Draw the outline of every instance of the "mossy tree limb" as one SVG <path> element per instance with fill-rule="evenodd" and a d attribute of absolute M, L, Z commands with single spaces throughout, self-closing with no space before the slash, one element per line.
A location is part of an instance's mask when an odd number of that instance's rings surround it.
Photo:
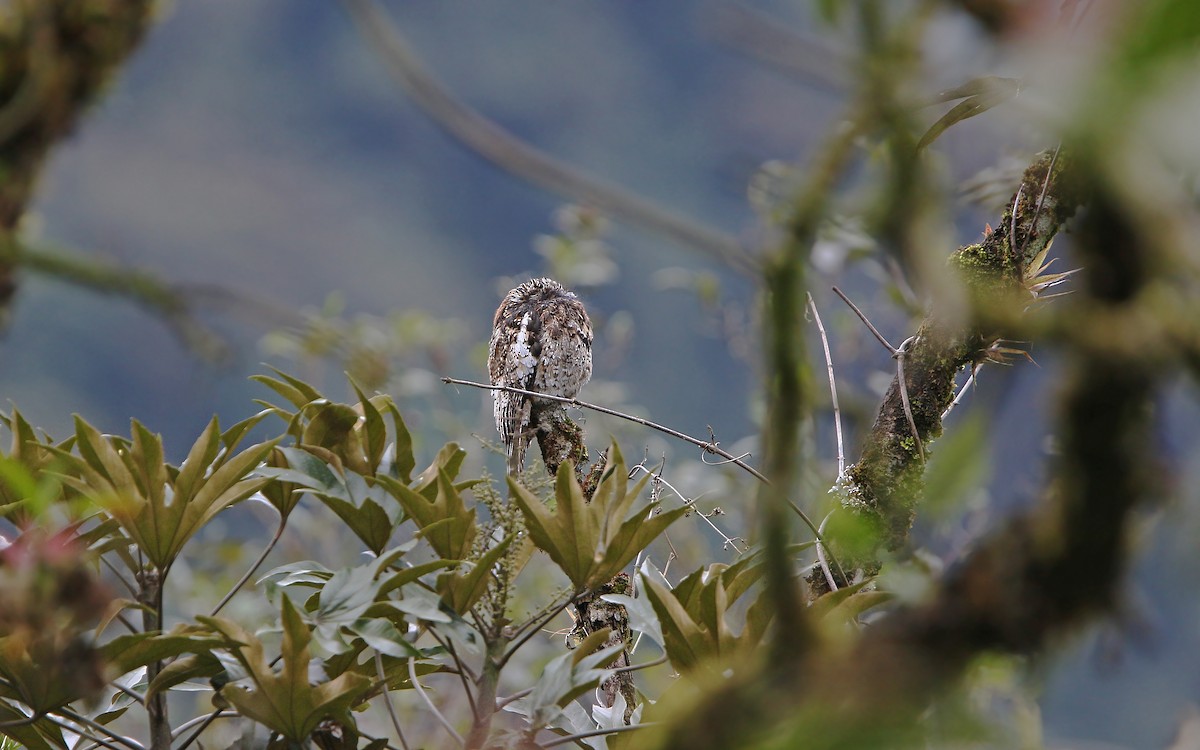
<path fill-rule="evenodd" d="M 894 376 L 858 460 L 839 487 L 843 508 L 864 522 L 869 532 L 869 542 L 838 551 L 845 564 L 871 574 L 878 569 L 881 551 L 901 549 L 906 545 L 921 492 L 924 467 L 923 446 L 942 435 L 941 416 L 953 399 L 956 374 L 966 366 L 985 360 L 988 348 L 1002 332 L 995 328 L 1016 316 L 1033 299 L 1026 286 L 1060 227 L 1071 217 L 1082 199 L 1070 176 L 1070 159 L 1056 151 L 1042 153 L 1027 169 L 1000 223 L 981 242 L 959 248 L 948 261 L 965 286 L 970 302 L 970 313 L 934 306 L 903 353 L 905 386 Z M 829 589 L 827 583 L 818 575 L 809 575 L 814 598 Z M 903 397 L 907 396 L 912 417 L 910 424 Z"/>
<path fill-rule="evenodd" d="M 13 0 L 0 17 L 0 237 L 10 238 L 29 204 L 43 166 L 52 148 L 70 134 L 88 105 L 94 102 L 114 73 L 136 49 L 150 23 L 155 0 Z M 0 262 L 0 305 L 5 305 L 16 290 L 13 262 Z"/>

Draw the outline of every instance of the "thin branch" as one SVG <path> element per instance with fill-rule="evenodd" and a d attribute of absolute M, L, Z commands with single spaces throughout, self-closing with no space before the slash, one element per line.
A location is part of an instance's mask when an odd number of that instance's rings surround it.
<path fill-rule="evenodd" d="M 652 421 L 605 407 L 571 398 L 565 398 L 512 387 L 487 384 L 450 377 L 442 377 L 441 382 L 448 384 L 464 385 L 487 390 L 501 390 L 511 393 L 536 397 L 542 400 L 551 401 L 594 411 L 612 416 L 645 426 L 672 436 L 701 448 L 706 452 L 726 458 L 728 462 L 741 468 L 765 484 L 771 484 L 765 475 L 736 456 L 719 448 L 715 441 L 704 441 Z M 787 503 L 793 511 L 820 540 L 818 528 L 808 515 L 791 499 L 787 499 Z"/>
<path fill-rule="evenodd" d="M 137 591 L 133 585 L 121 575 L 120 571 L 102 554 L 99 558 L 102 564 L 106 565 L 117 580 L 125 587 L 132 597 L 137 598 Z"/>
<path fill-rule="evenodd" d="M 982 363 L 973 366 L 969 376 L 957 393 L 951 402 L 942 413 L 940 418 L 943 422 L 950 413 L 961 401 L 969 388 L 974 386 L 977 382 L 977 374 L 982 367 Z"/>
<path fill-rule="evenodd" d="M 57 718 L 52 715 L 47 715 L 43 717 L 48 721 L 81 737 L 96 746 L 102 746 L 111 750 L 120 750 L 120 746 L 100 737 L 89 734 L 85 732 L 79 727 Z M 140 744 L 136 747 L 141 748 Z"/>
<path fill-rule="evenodd" d="M 63 706 L 55 711 L 71 721 L 107 736 L 115 742 L 124 745 L 132 750 L 145 750 L 144 746 L 132 739 L 118 734 L 89 718 L 67 708 Z M 99 738 L 89 738 L 89 740 L 94 739 L 99 743 Z M 53 721 L 52 715 L 45 717 Z M 78 728 L 70 730 L 78 733 Z"/>
<path fill-rule="evenodd" d="M 0 722 L 0 730 L 16 728 L 30 725 L 38 721 L 44 714 L 35 712 L 31 715 L 8 721 Z M 11 705 L 5 706 L 11 710 L 15 710 Z"/>
<path fill-rule="evenodd" d="M 881 344 L 885 347 L 894 355 L 898 352 L 897 348 L 891 345 L 888 341 L 875 327 L 864 314 L 837 286 L 831 288 L 852 310 L 868 328 Z"/>
<path fill-rule="evenodd" d="M 845 473 L 845 458 L 841 415 L 834 371 L 829 343 L 825 329 L 817 308 L 811 294 L 807 293 L 807 300 L 821 338 L 827 370 L 834 416 L 838 465 L 838 478 L 842 477 Z"/>
<path fill-rule="evenodd" d="M 38 247 L 8 241 L 0 245 L 0 262 L 11 264 L 32 272 L 43 274 L 99 293 L 119 296 L 135 303 L 162 321 L 188 350 L 210 361 L 223 361 L 229 358 L 229 348 L 227 343 L 197 319 L 186 286 L 174 284 L 144 270 L 100 261 L 56 248 Z"/>
<path fill-rule="evenodd" d="M 700 516 L 722 538 L 726 546 L 732 547 L 739 556 L 745 551 L 740 549 L 735 538 L 731 538 L 706 515 L 700 512 L 696 506 L 697 499 L 689 499 L 685 497 L 669 482 L 662 477 L 661 471 L 657 473 L 650 471 L 642 463 L 631 468 L 631 474 L 635 475 L 639 470 L 651 476 L 653 482 L 660 483 L 670 489 L 680 500 L 683 504 L 696 510 L 696 515 Z M 639 566 L 635 562 L 635 569 Z M 672 554 L 675 551 L 672 545 Z"/>
<path fill-rule="evenodd" d="M 228 592 L 224 596 L 211 612 L 209 617 L 215 617 L 233 597 L 249 580 L 264 562 L 279 541 L 286 528 L 287 517 L 281 515 L 277 530 L 268 544 L 253 564 Z"/>
<path fill-rule="evenodd" d="M 410 750 L 402 730 L 400 722 L 392 703 L 385 673 L 384 672 L 381 653 L 376 649 L 374 656 L 376 671 L 381 684 L 383 698 L 386 709 L 401 744 L 404 750 Z M 410 668 L 412 663 L 410 659 Z"/>
<path fill-rule="evenodd" d="M 242 715 L 235 710 L 218 709 L 209 715 L 195 717 L 185 722 L 172 731 L 172 740 L 176 739 L 193 726 L 200 725 L 199 729 L 183 744 L 176 750 L 184 750 L 215 720 L 219 718 L 234 718 Z"/>
<path fill-rule="evenodd" d="M 502 668 L 522 646 L 551 621 L 575 601 L 575 596 L 573 595 L 551 609 L 546 615 L 539 619 L 530 621 L 519 629 L 526 631 L 510 645 L 497 664 L 497 668 Z"/>
<path fill-rule="evenodd" d="M 109 683 L 119 691 L 131 697 L 138 703 L 145 707 L 146 704 L 146 700 L 145 696 L 115 681 Z"/>
<path fill-rule="evenodd" d="M 541 748 L 550 748 L 587 738 L 633 731 L 658 725 L 660 722 L 650 722 L 640 724 L 593 730 L 562 737 L 540 745 Z"/>
<path fill-rule="evenodd" d="M 708 22 L 709 31 L 716 41 L 735 52 L 792 78 L 830 92 L 843 92 L 850 88 L 848 65 L 844 49 L 829 39 L 797 32 L 763 13 L 741 4 L 721 4 L 716 8 Z"/>
<path fill-rule="evenodd" d="M 479 678 L 472 669 L 458 657 L 456 652 L 453 648 L 453 643 L 448 639 L 444 639 L 436 632 L 431 629 L 428 629 L 423 631 L 431 636 L 439 645 L 450 653 L 455 662 L 458 672 L 462 678 L 475 681 Z M 468 691 L 468 698 L 471 699 L 472 706 L 474 706 L 474 702 Z"/>
<path fill-rule="evenodd" d="M 1010 219 L 1009 242 L 1010 249 L 1016 250 L 1017 219 L 1024 186 L 1024 181 L 1018 187 L 1013 202 Z M 1014 264 L 1020 264 L 1020 253 L 1015 253 L 1013 259 Z M 1033 231 L 1033 226 L 1027 234 L 1027 240 Z"/>
<path fill-rule="evenodd" d="M 752 260 L 735 238 L 717 230 L 704 227 L 694 218 L 680 216 L 616 185 L 591 176 L 537 149 L 474 110 L 455 97 L 427 70 L 387 15 L 371 0 L 342 0 L 344 5 L 365 39 L 385 62 L 395 81 L 435 123 L 461 143 L 500 168 L 532 184 L 591 206 L 617 219 L 626 221 L 696 249 L 740 271 L 753 271 Z"/>
<path fill-rule="evenodd" d="M 415 660 L 409 657 L 408 664 L 408 668 L 411 681 L 414 688 L 423 702 L 445 730 L 449 733 L 459 747 L 464 747 L 465 743 L 462 737 L 453 727 L 428 696 L 423 687 L 420 683 L 415 668 Z"/>

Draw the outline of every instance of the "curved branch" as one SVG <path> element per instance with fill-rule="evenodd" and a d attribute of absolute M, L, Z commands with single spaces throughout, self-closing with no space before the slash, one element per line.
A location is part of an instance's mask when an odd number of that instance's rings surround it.
<path fill-rule="evenodd" d="M 396 82 L 439 126 L 461 143 L 502 169 L 539 187 L 589 205 L 617 219 L 625 221 L 695 249 L 740 271 L 750 272 L 754 263 L 735 238 L 717 230 L 705 227 L 696 219 L 681 216 L 619 186 L 589 175 L 535 148 L 458 100 L 424 67 L 390 19 L 370 0 L 342 0 L 364 37 L 386 63 Z"/>

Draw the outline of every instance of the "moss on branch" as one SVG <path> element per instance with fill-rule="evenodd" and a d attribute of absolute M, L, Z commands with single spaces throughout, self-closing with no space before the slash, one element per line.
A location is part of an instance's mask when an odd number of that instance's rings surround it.
<path fill-rule="evenodd" d="M 45 160 L 53 147 L 71 133 L 85 109 L 98 97 L 114 73 L 138 45 L 150 23 L 155 0 L 13 0 L 0 15 L 0 123 L 0 239 L 8 239 L 14 233 L 30 201 Z M 0 262 L 0 306 L 6 305 L 15 291 L 14 266 L 9 262 Z"/>
<path fill-rule="evenodd" d="M 843 507 L 855 515 L 868 529 L 870 541 L 839 553 L 849 566 L 872 574 L 878 569 L 880 553 L 905 547 L 922 491 L 924 463 L 920 445 L 928 445 L 942 434 L 941 416 L 954 398 L 956 374 L 964 367 L 985 360 L 988 347 L 996 340 L 995 321 L 1012 318 L 1032 300 L 1026 286 L 1055 235 L 1074 212 L 1082 197 L 1069 175 L 1069 160 L 1055 152 L 1044 152 L 1027 168 L 1002 220 L 981 242 L 964 246 L 951 255 L 949 263 L 966 285 L 971 303 L 971 316 L 936 307 L 928 314 L 903 354 L 905 383 L 894 377 L 858 461 L 848 469 L 848 478 L 838 486 Z M 821 575 L 809 575 L 813 598 L 829 589 Z M 911 425 L 904 406 L 904 394 L 908 399 L 912 416 Z"/>

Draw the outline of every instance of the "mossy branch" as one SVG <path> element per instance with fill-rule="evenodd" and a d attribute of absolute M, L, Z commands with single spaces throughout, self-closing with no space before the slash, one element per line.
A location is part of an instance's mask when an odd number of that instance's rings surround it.
<path fill-rule="evenodd" d="M 1083 199 L 1069 175 L 1070 158 L 1055 151 L 1041 153 L 1025 172 L 1009 208 L 995 230 L 978 243 L 961 247 L 948 262 L 964 283 L 972 303 L 970 315 L 935 306 L 924 319 L 904 355 L 905 384 L 893 377 L 858 461 L 847 470 L 847 478 L 838 485 L 843 509 L 855 514 L 873 532 L 869 542 L 841 552 L 857 568 L 871 574 L 878 569 L 880 552 L 905 547 L 922 489 L 924 462 L 920 446 L 929 444 L 942 434 L 941 416 L 954 397 L 956 374 L 963 368 L 986 359 L 987 350 L 1000 334 L 994 327 L 1017 316 L 1033 299 L 1025 286 L 1055 236 Z M 820 576 L 811 575 L 814 598 L 828 589 Z M 905 412 L 905 395 L 909 403 L 912 421 Z"/>
<path fill-rule="evenodd" d="M 13 0 L 0 17 L 0 117 L 0 239 L 12 236 L 31 199 L 39 174 L 51 149 L 71 132 L 88 106 L 96 100 L 114 73 L 136 49 L 150 23 L 155 0 Z M 0 305 L 6 304 L 15 290 L 14 265 L 0 262 Z"/>

